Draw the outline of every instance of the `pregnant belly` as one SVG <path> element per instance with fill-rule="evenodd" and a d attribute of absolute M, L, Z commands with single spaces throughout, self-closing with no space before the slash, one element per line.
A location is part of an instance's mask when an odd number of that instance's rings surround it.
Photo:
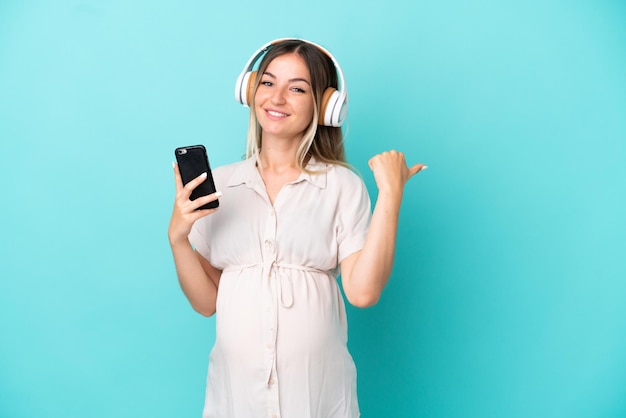
<path fill-rule="evenodd" d="M 231 356 L 235 356 L 246 362 L 256 363 L 267 358 L 268 353 L 283 357 L 312 356 L 321 355 L 329 349 L 345 347 L 347 336 L 345 309 L 341 295 L 335 279 L 321 272 L 301 271 L 277 268 L 273 270 L 274 274 L 264 275 L 262 266 L 232 272 L 227 270 L 221 277 L 218 294 L 216 321 L 216 346 Z"/>

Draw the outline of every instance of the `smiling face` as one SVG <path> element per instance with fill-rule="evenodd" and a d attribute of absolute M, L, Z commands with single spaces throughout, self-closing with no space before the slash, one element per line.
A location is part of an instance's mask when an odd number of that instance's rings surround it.
<path fill-rule="evenodd" d="M 311 124 L 314 114 L 314 104 L 310 73 L 306 63 L 300 55 L 293 53 L 288 53 L 275 57 L 260 76 L 260 82 L 254 98 L 254 108 L 258 122 L 262 129 L 264 139 L 274 138 L 299 142 L 305 131 Z"/>

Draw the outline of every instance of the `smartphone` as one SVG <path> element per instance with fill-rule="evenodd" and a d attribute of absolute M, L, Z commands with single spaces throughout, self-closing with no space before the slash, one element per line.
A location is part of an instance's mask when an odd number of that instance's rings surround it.
<path fill-rule="evenodd" d="M 206 180 L 198 185 L 191 193 L 190 199 L 195 200 L 200 197 L 208 195 L 216 192 L 216 190 L 205 147 L 202 145 L 195 145 L 176 148 L 175 155 L 178 165 L 183 184 L 185 185 L 206 171 L 207 175 Z M 215 200 L 198 208 L 195 210 L 217 208 L 219 205 L 219 201 Z"/>

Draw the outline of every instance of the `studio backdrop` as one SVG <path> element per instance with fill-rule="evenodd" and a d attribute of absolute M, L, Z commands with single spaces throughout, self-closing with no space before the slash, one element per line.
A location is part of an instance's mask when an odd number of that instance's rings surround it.
<path fill-rule="evenodd" d="M 407 184 L 402 207 L 394 272 L 378 306 L 364 310 L 349 307 L 349 346 L 358 368 L 358 385 L 362 417 L 497 418 L 626 417 L 626 3 L 611 0 L 543 1 L 450 0 L 274 2 L 186 0 L 178 1 L 32 1 L 2 0 L 0 12 L 0 418 L 200 417 L 208 358 L 214 339 L 214 318 L 203 318 L 191 309 L 178 286 L 166 233 L 174 197 L 173 150 L 180 145 L 205 144 L 213 167 L 234 162 L 243 157 L 249 112 L 233 100 L 234 83 L 247 58 L 263 43 L 279 37 L 300 37 L 320 43 L 333 53 L 345 72 L 350 103 L 344 130 L 348 159 L 365 181 L 374 202 L 377 192 L 367 160 L 388 148 L 404 151 L 409 163 L 423 162 L 430 167 Z"/>

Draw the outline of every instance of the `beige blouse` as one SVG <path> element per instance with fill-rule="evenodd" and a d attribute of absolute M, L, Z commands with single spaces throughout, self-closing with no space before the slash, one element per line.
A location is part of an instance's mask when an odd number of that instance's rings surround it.
<path fill-rule="evenodd" d="M 217 188 L 222 194 L 219 211 L 194 223 L 189 239 L 198 252 L 216 267 L 223 270 L 218 291 L 216 310 L 216 340 L 210 356 L 203 418 L 351 418 L 360 416 L 357 402 L 355 365 L 347 349 L 347 324 L 345 306 L 336 280 L 341 260 L 362 248 L 371 217 L 370 200 L 363 181 L 353 172 L 341 166 L 329 166 L 312 161 L 307 168 L 327 172 L 313 175 L 303 174 L 295 181 L 285 185 L 271 204 L 256 166 L 256 157 L 219 168 L 213 172 Z"/>

